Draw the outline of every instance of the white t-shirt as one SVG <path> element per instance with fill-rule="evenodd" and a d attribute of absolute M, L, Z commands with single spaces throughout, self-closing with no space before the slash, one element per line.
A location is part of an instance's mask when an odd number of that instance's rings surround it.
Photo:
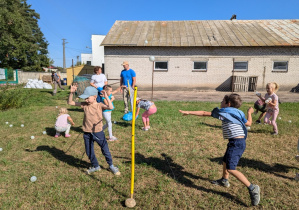
<path fill-rule="evenodd" d="M 107 81 L 106 76 L 103 74 L 99 74 L 101 75 L 94 74 L 96 75 L 92 75 L 91 79 L 91 83 L 93 83 L 98 87 L 102 87 L 104 86 L 106 81 Z"/>

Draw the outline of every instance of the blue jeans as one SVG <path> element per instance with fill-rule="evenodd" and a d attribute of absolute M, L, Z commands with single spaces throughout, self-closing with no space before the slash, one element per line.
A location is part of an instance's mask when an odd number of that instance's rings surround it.
<path fill-rule="evenodd" d="M 101 95 L 100 97 L 101 91 L 104 89 L 102 87 L 98 87 L 97 89 L 98 91 L 98 95 L 96 100 L 98 103 L 103 102 L 102 99 Z"/>
<path fill-rule="evenodd" d="M 105 135 L 103 131 L 100 131 L 102 132 L 92 133 L 84 132 L 83 139 L 84 137 L 85 149 L 86 153 L 93 167 L 98 167 L 99 165 L 99 164 L 94 151 L 94 141 L 98 142 L 97 143 L 101 148 L 102 153 L 105 157 L 106 160 L 110 167 L 113 163 L 112 162 L 112 158 L 111 154 L 109 150 L 108 144 L 106 140 Z"/>

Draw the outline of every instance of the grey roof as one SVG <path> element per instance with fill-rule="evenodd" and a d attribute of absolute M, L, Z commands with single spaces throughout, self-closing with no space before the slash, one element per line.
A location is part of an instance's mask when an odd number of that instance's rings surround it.
<path fill-rule="evenodd" d="M 116 21 L 101 44 L 103 46 L 182 46 L 186 47 L 203 46 L 299 46 L 299 19 L 291 20 L 286 20 L 209 20 L 187 21 Z"/>

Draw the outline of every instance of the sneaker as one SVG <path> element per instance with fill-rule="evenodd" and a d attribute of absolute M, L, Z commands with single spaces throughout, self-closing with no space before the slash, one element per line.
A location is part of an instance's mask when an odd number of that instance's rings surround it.
<path fill-rule="evenodd" d="M 146 127 L 149 131 L 150 127 L 150 126 L 146 126 Z"/>
<path fill-rule="evenodd" d="M 298 172 L 294 178 L 296 181 L 299 181 L 299 175 Z"/>
<path fill-rule="evenodd" d="M 212 184 L 222 186 L 227 188 L 230 187 L 229 181 L 224 181 L 223 179 L 219 179 L 217 180 L 211 181 Z"/>
<path fill-rule="evenodd" d="M 254 188 L 251 192 L 250 190 L 249 193 L 251 198 L 251 202 L 253 206 L 255 206 L 259 204 L 260 200 L 260 187 L 258 185 L 254 185 L 253 184 Z"/>
<path fill-rule="evenodd" d="M 65 135 L 66 139 L 67 138 L 71 136 L 72 135 L 66 134 Z"/>
<path fill-rule="evenodd" d="M 112 165 L 110 167 L 111 172 L 115 175 L 119 175 L 122 173 L 120 173 L 118 168 Z"/>
<path fill-rule="evenodd" d="M 114 141 L 119 140 L 115 137 L 113 136 L 109 138 L 108 141 Z"/>
<path fill-rule="evenodd" d="M 256 120 L 255 123 L 257 124 L 261 124 L 261 121 L 260 120 Z"/>
<path fill-rule="evenodd" d="M 97 171 L 101 170 L 100 166 L 96 167 L 93 167 L 89 169 L 86 171 L 88 175 L 89 174 L 90 174 Z"/>
<path fill-rule="evenodd" d="M 144 131 L 148 131 L 148 129 L 144 127 L 142 127 L 143 132 Z"/>
<path fill-rule="evenodd" d="M 272 136 L 277 135 L 279 134 L 276 132 L 272 132 L 271 135 L 274 135 Z"/>
<path fill-rule="evenodd" d="M 60 135 L 57 134 L 56 133 L 55 138 L 57 138 L 61 135 L 59 134 Z"/>

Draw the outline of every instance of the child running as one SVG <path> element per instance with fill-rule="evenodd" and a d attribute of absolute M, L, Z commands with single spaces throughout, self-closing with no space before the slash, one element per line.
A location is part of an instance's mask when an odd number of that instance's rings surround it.
<path fill-rule="evenodd" d="M 122 87 L 117 88 L 116 90 L 112 92 L 112 87 L 109 85 L 105 85 L 103 88 L 106 93 L 107 93 L 108 97 L 112 103 L 113 109 L 110 110 L 107 109 L 103 110 L 103 117 L 105 118 L 106 122 L 107 123 L 103 126 L 103 130 L 104 130 L 108 127 L 109 138 L 108 141 L 114 141 L 118 139 L 116 137 L 112 135 L 112 127 L 111 116 L 112 110 L 114 110 L 114 106 L 113 103 L 114 99 L 115 99 L 113 95 L 120 91 L 120 90 Z M 103 97 L 102 96 L 102 100 L 105 105 L 108 105 L 108 101 Z"/>
<path fill-rule="evenodd" d="M 56 135 L 55 133 L 55 138 L 58 138 L 61 134 L 59 133 L 64 132 L 65 132 L 65 137 L 67 138 L 71 136 L 69 133 L 70 132 L 71 124 L 74 125 L 76 125 L 75 124 L 70 116 L 69 114 L 68 116 L 68 112 L 66 108 L 60 108 L 59 112 L 55 125 Z"/>
<path fill-rule="evenodd" d="M 267 111 L 265 116 L 264 121 L 266 124 L 271 124 L 273 127 L 273 131 L 272 135 L 278 135 L 278 129 L 276 121 L 279 111 L 279 106 L 278 97 L 276 94 L 277 91 L 279 87 L 277 83 L 273 82 L 272 83 L 268 83 L 266 86 L 266 89 L 267 93 L 266 93 L 264 98 L 263 99 L 260 95 L 259 97 L 261 100 L 267 104 L 266 109 Z M 271 121 L 270 119 L 271 117 Z"/>
<path fill-rule="evenodd" d="M 260 187 L 249 182 L 245 176 L 240 172 L 236 170 L 237 165 L 241 157 L 244 152 L 246 147 L 246 143 L 247 131 L 246 126 L 250 126 L 252 122 L 251 114 L 255 111 L 250 107 L 248 110 L 248 119 L 246 119 L 244 113 L 238 109 L 242 103 L 241 97 L 237 94 L 231 94 L 224 97 L 221 103 L 221 109 L 215 107 L 212 112 L 200 111 L 186 111 L 178 110 L 185 115 L 210 116 L 222 120 L 222 125 L 223 135 L 224 139 L 228 139 L 227 149 L 223 158 L 223 174 L 221 179 L 210 182 L 213 184 L 218 185 L 225 187 L 229 187 L 230 185 L 228 180 L 229 178 L 229 174 L 231 174 L 235 177 L 241 182 L 248 188 L 251 199 L 251 203 L 255 206 L 259 204 L 260 198 Z"/>
<path fill-rule="evenodd" d="M 149 120 L 149 116 L 157 112 L 157 109 L 154 103 L 154 102 L 146 100 L 142 100 L 141 98 L 137 97 L 136 100 L 137 109 L 136 112 L 136 118 L 138 115 L 141 107 L 142 108 L 146 110 L 142 115 L 142 119 L 144 126 L 142 129 L 144 131 L 148 131 L 150 128 Z"/>
<path fill-rule="evenodd" d="M 71 86 L 70 94 L 68 100 L 69 105 L 81 106 L 84 111 L 83 128 L 84 133 L 83 138 L 84 138 L 85 146 L 86 153 L 93 167 L 87 170 L 87 174 L 92 173 L 101 169 L 100 167 L 94 151 L 94 140 L 101 148 L 102 153 L 105 157 L 110 169 L 114 175 L 120 175 L 119 169 L 113 165 L 112 161 L 112 157 L 106 140 L 105 135 L 102 129 L 102 109 L 111 109 L 113 108 L 112 104 L 105 91 L 101 92 L 108 103 L 108 105 L 101 103 L 97 103 L 98 90 L 94 87 L 90 86 L 85 89 L 83 94 L 78 97 L 86 100 L 83 102 L 73 102 L 73 93 L 77 90 L 77 86 Z"/>
<path fill-rule="evenodd" d="M 256 111 L 253 113 L 256 114 L 260 111 L 261 113 L 258 118 L 255 122 L 255 123 L 259 124 L 261 123 L 261 119 L 265 116 L 266 112 L 266 103 L 262 101 L 264 100 L 259 99 L 254 103 L 254 107 Z M 261 93 L 256 92 L 258 93 L 255 94 L 259 97 L 261 96 Z"/>

